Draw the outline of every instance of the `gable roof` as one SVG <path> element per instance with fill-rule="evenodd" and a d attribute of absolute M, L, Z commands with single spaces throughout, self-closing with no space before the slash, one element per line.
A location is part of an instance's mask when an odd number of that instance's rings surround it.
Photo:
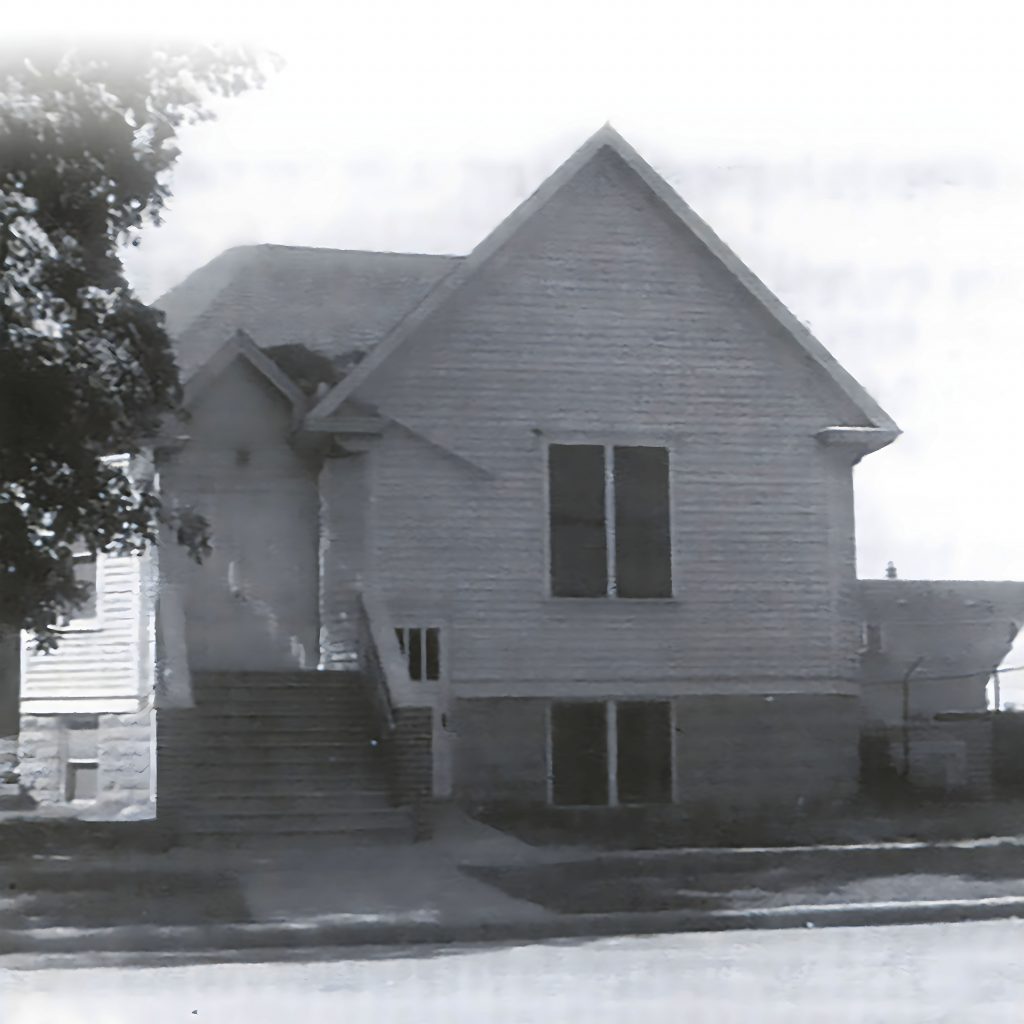
<path fill-rule="evenodd" d="M 152 304 L 163 312 L 183 379 L 195 373 L 237 329 L 244 330 L 259 348 L 299 344 L 332 359 L 371 348 L 459 262 L 458 256 L 386 253 L 256 244 L 229 249 L 196 271 Z"/>
<path fill-rule="evenodd" d="M 292 409 L 293 420 L 297 423 L 307 404 L 304 393 L 276 362 L 263 352 L 244 331 L 238 330 L 189 378 L 184 387 L 183 406 L 187 408 L 198 399 L 217 378 L 238 358 L 245 360 L 287 399 Z"/>
<path fill-rule="evenodd" d="M 686 227 L 747 291 L 777 321 L 800 348 L 854 404 L 876 431 L 884 432 L 886 444 L 899 434 L 899 427 L 812 334 L 751 271 L 674 190 L 610 125 L 605 125 L 588 140 L 466 257 L 453 271 L 437 283 L 352 372 L 331 389 L 309 414 L 313 418 L 330 415 L 356 391 L 381 365 L 394 356 L 408 338 L 456 292 L 533 217 L 539 214 L 551 199 L 603 150 L 610 149 L 631 169 L 676 220 Z"/>

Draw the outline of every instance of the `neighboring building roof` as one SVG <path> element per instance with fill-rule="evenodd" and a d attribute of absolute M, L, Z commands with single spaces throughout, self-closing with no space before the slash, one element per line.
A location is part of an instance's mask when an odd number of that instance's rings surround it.
<path fill-rule="evenodd" d="M 238 330 L 244 330 L 260 348 L 299 344 L 331 358 L 341 358 L 354 351 L 366 351 L 385 335 L 461 260 L 454 256 L 337 250 L 264 244 L 229 249 L 196 271 L 153 303 L 165 313 L 167 330 L 172 338 L 182 376 L 187 379 Z"/>
<path fill-rule="evenodd" d="M 607 124 L 592 136 L 529 197 L 486 237 L 457 268 L 424 296 L 416 307 L 404 317 L 359 365 L 329 392 L 310 413 L 313 418 L 330 416 L 383 363 L 394 356 L 416 329 L 448 302 L 466 282 L 585 167 L 605 150 L 613 151 L 660 202 L 666 213 L 690 232 L 788 333 L 795 343 L 859 409 L 872 431 L 884 436 L 874 447 L 891 442 L 900 432 L 895 423 L 848 372 L 667 183 L 616 131 Z"/>
<path fill-rule="evenodd" d="M 865 624 L 881 627 L 880 649 L 877 653 L 865 652 L 863 667 L 865 681 L 898 683 L 916 661 L 915 675 L 928 678 L 989 676 L 1003 662 L 1024 619 L 1024 582 L 896 580 L 859 580 L 861 607 Z"/>

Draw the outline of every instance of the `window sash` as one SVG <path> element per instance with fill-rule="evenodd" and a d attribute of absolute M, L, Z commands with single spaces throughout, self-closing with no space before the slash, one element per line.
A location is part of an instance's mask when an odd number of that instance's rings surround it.
<path fill-rule="evenodd" d="M 673 597 L 669 450 L 665 446 L 633 445 L 548 444 L 547 454 L 548 515 L 548 587 L 553 597 L 616 597 L 626 599 L 669 598 Z"/>
<path fill-rule="evenodd" d="M 405 659 L 410 680 L 414 682 L 435 682 L 440 680 L 442 673 L 442 640 L 440 627 L 435 626 L 395 627 L 395 635 L 402 654 Z"/>

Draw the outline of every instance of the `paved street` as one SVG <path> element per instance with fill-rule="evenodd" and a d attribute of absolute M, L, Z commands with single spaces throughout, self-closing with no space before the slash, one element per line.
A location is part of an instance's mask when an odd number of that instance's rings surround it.
<path fill-rule="evenodd" d="M 152 1024 L 195 1021 L 279 1024 L 283 1021 L 380 1021 L 389 1024 L 541 1022 L 682 1021 L 755 1024 L 847 1021 L 904 1024 L 923 1022 L 1019 1022 L 1024 1012 L 1024 921 L 965 924 L 681 935 L 503 948 L 463 948 L 443 952 L 409 949 L 403 957 L 385 959 L 375 950 L 329 962 L 6 972 L 0 978 L 0 1018 L 7 1024 Z"/>

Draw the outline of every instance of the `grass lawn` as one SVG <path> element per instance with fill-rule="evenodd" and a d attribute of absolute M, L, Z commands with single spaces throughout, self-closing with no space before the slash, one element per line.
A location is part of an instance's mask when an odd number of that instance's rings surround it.
<path fill-rule="evenodd" d="M 518 865 L 513 867 L 465 866 L 463 870 L 517 898 L 526 899 L 561 913 L 679 910 L 710 911 L 812 904 L 979 898 L 1014 895 L 1024 897 L 1024 846 L 1008 844 L 968 849 L 948 848 L 885 850 L 720 853 L 713 851 L 601 856 L 550 864 Z"/>

